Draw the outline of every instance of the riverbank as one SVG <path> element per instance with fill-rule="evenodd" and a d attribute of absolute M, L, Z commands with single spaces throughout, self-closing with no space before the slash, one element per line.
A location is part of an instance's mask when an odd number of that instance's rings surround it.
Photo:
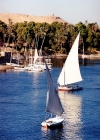
<path fill-rule="evenodd" d="M 100 60 L 100 52 L 99 50 L 97 54 L 84 55 L 84 59 L 89 59 L 93 60 L 94 59 L 95 60 L 97 60 L 95 59 Z M 3 63 L 0 63 L 0 72 L 3 72 L 10 69 L 14 69 L 12 68 L 14 67 L 5 65 L 5 59 L 3 60 L 2 58 L 2 61 L 0 61 L 1 62 Z M 54 58 L 52 59 L 58 59 L 67 58 L 67 55 L 65 54 L 53 54 L 55 55 L 45 56 L 45 58 L 52 58 L 50 59 Z M 82 59 L 82 55 L 80 54 L 79 53 L 79 58 Z"/>
<path fill-rule="evenodd" d="M 0 72 L 3 72 L 10 69 L 14 69 L 12 68 L 14 67 L 5 65 L 0 65 Z"/>
<path fill-rule="evenodd" d="M 100 59 L 100 51 L 98 51 L 97 54 L 90 54 L 86 55 L 85 53 L 84 58 L 85 59 Z M 68 56 L 65 54 L 53 54 L 55 55 L 50 55 L 51 58 L 60 58 L 58 59 L 62 58 L 66 58 Z M 79 54 L 79 58 L 82 58 L 82 54 Z"/>

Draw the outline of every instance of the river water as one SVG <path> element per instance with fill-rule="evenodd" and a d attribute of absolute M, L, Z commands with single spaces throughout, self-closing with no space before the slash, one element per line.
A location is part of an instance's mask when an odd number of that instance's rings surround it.
<path fill-rule="evenodd" d="M 70 93 L 58 92 L 65 111 L 64 116 L 65 120 L 62 128 L 55 129 L 51 130 L 49 129 L 45 129 L 41 127 L 41 123 L 45 117 L 45 109 L 46 99 L 47 85 L 46 76 L 45 72 L 40 73 L 24 72 L 13 71 L 9 71 L 0 74 L 0 140 L 100 140 L 100 60 L 93 60 L 91 61 L 86 61 L 83 66 L 83 63 L 81 63 L 81 73 L 84 80 L 80 83 L 84 89 L 80 91 L 68 92 Z M 61 70 L 61 62 L 56 62 L 55 59 L 53 68 L 50 72 L 52 76 L 55 85 L 57 88 L 57 78 Z"/>

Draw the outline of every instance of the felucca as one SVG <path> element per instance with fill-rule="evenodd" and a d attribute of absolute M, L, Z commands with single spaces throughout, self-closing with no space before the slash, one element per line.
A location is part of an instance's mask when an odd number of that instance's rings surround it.
<path fill-rule="evenodd" d="M 48 112 L 53 115 L 55 115 L 54 117 L 50 117 L 50 118 L 44 120 L 41 124 L 43 127 L 48 127 L 52 128 L 50 127 L 55 127 L 62 126 L 62 124 L 64 120 L 64 117 L 63 119 L 62 115 L 64 111 L 64 110 L 61 103 L 59 96 L 58 97 L 58 92 L 55 87 L 53 83 L 53 81 L 49 70 L 47 64 L 46 65 L 47 80 L 48 88 L 47 94 L 46 107 L 46 112 Z"/>
<path fill-rule="evenodd" d="M 71 49 L 67 58 L 60 74 L 58 78 L 58 82 L 59 86 L 58 85 L 58 90 L 70 91 L 71 89 L 71 91 L 76 90 L 80 90 L 84 88 L 82 87 L 80 87 L 77 83 L 81 81 L 82 81 L 82 76 L 81 76 L 79 64 L 78 51 L 80 32 L 79 32 L 75 40 Z M 73 84 L 75 85 L 72 85 Z"/>

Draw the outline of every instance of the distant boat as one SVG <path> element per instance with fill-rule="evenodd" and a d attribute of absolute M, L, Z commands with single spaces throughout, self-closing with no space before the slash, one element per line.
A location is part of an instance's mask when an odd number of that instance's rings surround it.
<path fill-rule="evenodd" d="M 41 47 L 39 51 L 39 55 L 38 56 L 38 52 L 36 56 L 38 57 L 35 57 L 35 65 L 37 65 L 41 67 L 42 69 L 46 70 L 45 62 L 44 61 L 44 57 L 42 53 L 42 49 L 43 45 L 46 35 L 45 33 L 45 35 L 42 42 Z M 46 63 L 47 64 L 49 69 L 52 69 L 52 65 L 50 57 L 49 59 L 47 59 L 49 58 L 45 59 Z M 38 41 L 35 42 L 37 42 L 37 45 L 36 50 L 38 47 Z"/>
<path fill-rule="evenodd" d="M 44 127 L 50 127 L 48 128 L 55 127 L 61 126 L 64 120 L 64 117 L 63 119 L 62 115 L 64 111 L 63 107 L 62 107 L 60 99 L 58 95 L 58 92 L 55 87 L 53 83 L 52 78 L 49 71 L 47 64 L 46 65 L 47 79 L 48 88 L 47 95 L 46 108 L 46 112 L 48 112 L 53 115 L 57 115 L 55 117 L 51 117 L 47 119 L 46 119 L 40 124 Z"/>
<path fill-rule="evenodd" d="M 6 62 L 6 65 L 11 66 L 17 66 L 19 64 L 15 63 L 16 62 L 16 58 L 13 58 L 12 51 L 11 49 L 11 51 L 10 62 Z M 12 62 L 13 61 L 15 62 Z"/>
<path fill-rule="evenodd" d="M 27 70 L 30 71 L 36 72 L 40 72 L 44 71 L 44 69 L 40 67 L 41 66 L 35 64 L 36 62 L 37 57 L 38 59 L 38 54 L 36 46 L 35 48 L 34 59 L 34 63 L 33 60 L 33 56 L 31 59 L 31 63 L 32 64 L 28 65 Z"/>
<path fill-rule="evenodd" d="M 77 84 L 75 83 L 82 81 L 82 77 L 80 71 L 79 65 L 78 52 L 78 45 L 79 43 L 80 31 L 76 38 L 72 47 L 67 58 L 60 74 L 58 78 L 58 82 L 59 86 L 58 85 L 58 90 L 63 90 L 61 91 L 65 90 L 65 91 L 80 90 L 84 88 L 82 87 L 81 87 Z M 73 84 L 75 85 L 72 85 Z"/>
<path fill-rule="evenodd" d="M 42 42 L 41 47 L 39 51 L 39 55 L 37 55 L 37 57 L 35 65 L 37 65 L 41 67 L 42 69 L 46 70 L 45 62 L 44 61 L 44 57 L 42 53 L 42 49 L 45 38 L 46 35 L 45 35 Z M 52 69 L 52 65 L 51 60 L 52 59 L 48 58 L 46 60 L 45 58 L 46 64 L 47 64 L 49 69 Z M 38 45 L 38 42 L 37 43 Z"/>
<path fill-rule="evenodd" d="M 44 56 L 42 55 L 42 46 L 43 46 L 43 43 L 45 38 L 46 38 L 44 37 L 43 41 L 41 46 L 39 54 L 38 54 L 38 49 L 37 48 L 38 48 L 38 42 L 36 37 L 36 44 L 37 44 L 37 46 L 35 46 L 35 51 L 34 51 L 34 61 L 33 61 L 33 58 L 32 55 L 31 55 L 31 63 L 28 66 L 26 66 L 26 68 L 28 71 L 43 71 L 46 70 L 45 62 L 44 62 Z M 47 59 L 48 62 L 47 64 L 49 69 L 52 69 L 52 63 L 50 62 L 50 59 Z M 32 54 L 32 53 L 31 54 Z"/>
<path fill-rule="evenodd" d="M 18 54 L 17 52 L 17 57 L 14 57 L 12 53 L 12 50 L 11 53 L 10 62 L 6 62 L 6 65 L 11 66 L 13 66 L 16 70 L 16 66 L 17 68 L 20 67 L 22 68 L 23 66 L 19 64 L 19 61 Z"/>
<path fill-rule="evenodd" d="M 14 70 L 23 71 L 25 71 L 25 67 L 22 65 L 20 63 L 19 57 L 20 57 L 18 53 L 18 50 L 17 53 L 17 65 L 14 66 Z"/>
<path fill-rule="evenodd" d="M 37 47 L 35 47 L 34 58 L 34 62 L 33 60 L 29 66 L 28 64 L 28 68 L 27 66 L 28 70 L 30 70 L 34 69 L 34 71 L 36 67 L 36 72 L 38 70 L 42 71 L 46 70 L 46 68 L 43 55 L 41 56 L 38 55 Z M 51 63 L 47 63 L 49 69 L 52 69 L 52 64 Z"/>
<path fill-rule="evenodd" d="M 21 71 L 25 71 L 25 67 L 20 65 L 19 66 L 15 66 L 14 69 L 14 70 Z"/>
<path fill-rule="evenodd" d="M 38 67 L 33 65 L 32 67 L 31 65 L 29 69 L 28 67 L 28 71 L 31 72 L 43 72 L 44 70 L 40 68 L 42 67 Z"/>
<path fill-rule="evenodd" d="M 36 61 L 35 66 L 38 66 L 45 70 L 46 70 L 46 68 L 44 60 L 44 56 L 38 56 L 37 60 Z M 51 59 L 49 58 L 46 59 L 45 57 L 45 60 L 48 66 L 49 70 L 53 69 L 52 68 L 52 66 Z"/>

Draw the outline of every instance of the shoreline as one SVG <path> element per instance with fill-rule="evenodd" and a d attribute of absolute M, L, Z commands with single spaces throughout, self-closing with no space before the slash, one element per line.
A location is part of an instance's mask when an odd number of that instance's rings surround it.
<path fill-rule="evenodd" d="M 13 67 L 11 66 L 4 65 L 0 64 L 0 72 L 5 72 L 6 70 L 13 69 Z"/>
<path fill-rule="evenodd" d="M 100 50 L 98 54 L 96 54 L 84 55 L 84 58 L 82 58 L 82 54 L 79 54 L 79 58 L 81 59 L 85 59 L 96 60 L 100 60 Z M 48 58 L 55 59 L 53 58 L 58 59 L 62 59 L 67 57 L 69 55 L 63 54 L 53 54 L 55 55 L 43 56 L 46 58 Z M 7 70 L 13 69 L 13 67 L 12 66 L 8 66 L 4 64 L 0 64 L 0 72 L 5 72 Z"/>
<path fill-rule="evenodd" d="M 82 54 L 79 54 L 79 58 L 84 59 L 100 59 L 100 52 L 97 54 L 84 55 L 84 57 L 82 57 Z M 60 58 L 58 59 L 62 58 L 60 59 L 65 58 L 69 55 L 63 54 L 56 54 L 54 55 L 50 55 L 51 58 Z"/>

